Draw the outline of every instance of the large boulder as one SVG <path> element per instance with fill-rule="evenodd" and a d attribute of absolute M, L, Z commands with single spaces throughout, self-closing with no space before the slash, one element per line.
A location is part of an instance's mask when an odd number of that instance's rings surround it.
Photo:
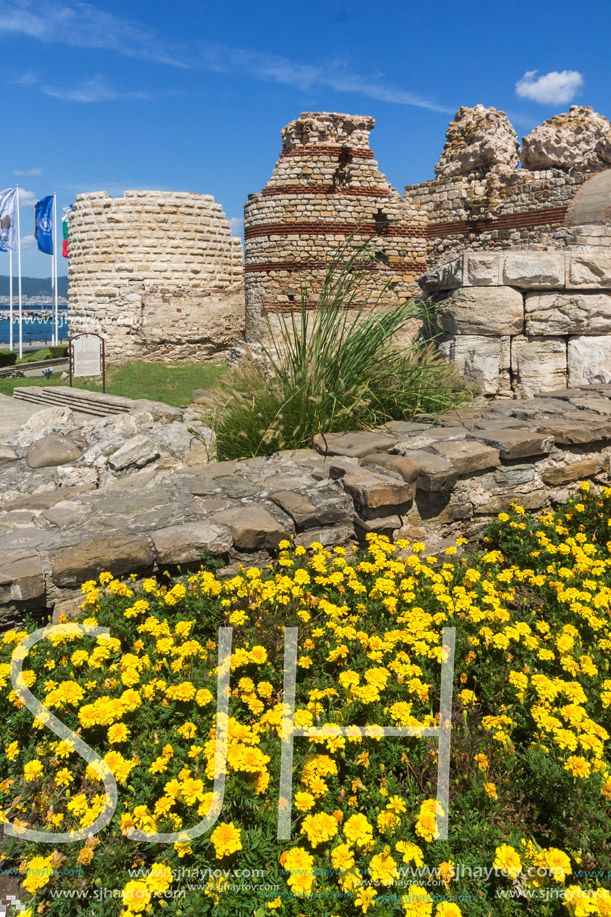
<path fill-rule="evenodd" d="M 555 115 L 536 128 L 524 138 L 521 159 L 524 168 L 532 170 L 558 169 L 569 173 L 594 172 L 605 170 L 611 167 L 611 121 L 595 112 L 591 107 L 573 105 L 567 113 Z"/>
<path fill-rule="evenodd" d="M 30 447 L 34 442 L 51 433 L 65 433 L 74 429 L 77 425 L 73 412 L 67 407 L 47 407 L 32 414 L 17 435 L 6 443 L 22 452 Z"/>
<path fill-rule="evenodd" d="M 517 135 L 507 116 L 504 112 L 478 104 L 472 108 L 468 107 L 461 107 L 450 124 L 446 136 L 446 142 L 439 161 L 435 168 L 436 175 L 440 177 L 467 174 L 478 170 L 505 169 L 514 169 L 518 166 L 520 149 Z"/>
<path fill-rule="evenodd" d="M 57 434 L 49 434 L 33 443 L 30 447 L 27 454 L 27 464 L 32 469 L 64 465 L 77 461 L 81 456 L 81 450 L 67 437 Z"/>

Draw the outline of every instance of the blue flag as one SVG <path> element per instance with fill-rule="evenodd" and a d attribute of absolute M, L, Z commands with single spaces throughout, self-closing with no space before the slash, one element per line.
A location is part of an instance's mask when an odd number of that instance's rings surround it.
<path fill-rule="evenodd" d="M 53 196 L 49 195 L 36 203 L 35 208 L 35 237 L 37 241 L 38 249 L 42 252 L 51 255 L 53 254 L 53 222 L 52 218 L 53 206 Z"/>

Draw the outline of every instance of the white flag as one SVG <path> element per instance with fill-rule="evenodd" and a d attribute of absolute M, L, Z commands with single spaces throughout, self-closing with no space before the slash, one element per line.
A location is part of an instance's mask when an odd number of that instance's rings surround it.
<path fill-rule="evenodd" d="M 6 189 L 0 192 L 0 248 L 9 251 L 17 251 L 17 214 L 16 210 L 17 204 L 17 194 L 16 189 Z"/>

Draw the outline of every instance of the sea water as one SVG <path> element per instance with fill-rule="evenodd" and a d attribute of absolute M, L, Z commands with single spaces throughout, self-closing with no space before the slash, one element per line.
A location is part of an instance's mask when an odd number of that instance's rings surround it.
<path fill-rule="evenodd" d="M 50 344 L 52 340 L 53 327 L 52 312 L 53 307 L 51 303 L 27 307 L 27 314 L 23 314 L 23 322 L 22 331 L 24 348 L 35 342 Z M 8 307 L 0 307 L 0 349 L 5 349 L 10 341 L 10 313 Z M 58 331 L 60 342 L 68 342 L 69 330 L 67 318 L 67 307 L 60 305 L 58 311 Z M 13 337 L 14 345 L 17 345 L 19 338 L 19 331 L 18 310 L 14 306 L 13 315 Z M 38 317 L 35 312 L 44 312 L 46 316 Z"/>

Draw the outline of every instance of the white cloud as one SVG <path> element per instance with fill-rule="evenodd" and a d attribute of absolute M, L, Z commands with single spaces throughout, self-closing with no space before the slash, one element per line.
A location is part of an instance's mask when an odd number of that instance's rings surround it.
<path fill-rule="evenodd" d="M 35 192 L 26 190 L 26 189 L 19 187 L 19 199 L 20 207 L 32 206 L 38 201 L 39 197 Z"/>
<path fill-rule="evenodd" d="M 25 170 L 13 169 L 14 175 L 27 177 L 30 176 L 37 176 L 42 175 L 43 171 L 41 167 L 37 167 Z"/>
<path fill-rule="evenodd" d="M 280 56 L 263 53 L 250 49 L 243 49 L 209 43 L 201 46 L 199 64 L 205 70 L 229 74 L 242 73 L 260 80 L 292 86 L 304 91 L 317 87 L 358 94 L 381 101 L 410 105 L 453 115 L 455 109 L 443 106 L 418 94 L 386 82 L 381 75 L 367 76 L 350 72 L 347 64 L 341 60 L 330 61 L 320 65 L 302 64 Z"/>
<path fill-rule="evenodd" d="M 382 74 L 370 75 L 352 72 L 348 64 L 340 60 L 324 61 L 317 64 L 301 63 L 288 58 L 255 50 L 208 43 L 201 45 L 169 44 L 153 30 L 134 21 L 119 17 L 80 0 L 0 0 L 0 32 L 25 35 L 36 40 L 73 46 L 105 49 L 123 55 L 178 67 L 230 74 L 240 73 L 250 78 L 294 87 L 302 91 L 316 88 L 356 94 L 380 101 L 413 106 L 452 115 L 457 108 L 440 105 L 434 100 L 387 82 Z M 102 95 L 85 85 L 80 89 L 67 91 L 47 86 L 43 90 L 54 97 L 74 101 L 100 101 L 117 98 L 120 94 Z M 31 74 L 26 74 L 18 82 L 33 83 L 38 80 Z M 143 97 L 139 94 L 128 94 L 133 97 Z"/>
<path fill-rule="evenodd" d="M 22 252 L 26 251 L 30 251 L 36 249 L 36 243 L 35 236 L 32 234 L 30 235 L 21 236 L 21 248 Z"/>
<path fill-rule="evenodd" d="M 542 104 L 565 104 L 571 102 L 580 91 L 584 84 L 583 76 L 577 71 L 565 70 L 560 72 L 554 71 L 538 76 L 536 70 L 528 71 L 515 85 L 517 95 Z"/>
<path fill-rule="evenodd" d="M 25 35 L 46 42 L 54 42 L 72 46 L 107 49 L 131 57 L 155 61 L 178 67 L 185 67 L 179 49 L 173 47 L 157 36 L 154 31 L 128 19 L 121 18 L 80 0 L 69 3 L 50 0 L 0 0 L 0 32 Z"/>
<path fill-rule="evenodd" d="M 232 236 L 239 236 L 242 234 L 244 223 L 244 219 L 240 217 L 233 217 L 229 219 L 231 231 Z"/>
<path fill-rule="evenodd" d="M 73 88 L 66 88 L 43 85 L 40 91 L 49 96 L 64 101 L 83 103 L 91 103 L 109 101 L 121 99 L 132 99 L 147 100 L 151 97 L 143 92 L 119 91 L 107 84 L 101 77 L 97 76 Z"/>

